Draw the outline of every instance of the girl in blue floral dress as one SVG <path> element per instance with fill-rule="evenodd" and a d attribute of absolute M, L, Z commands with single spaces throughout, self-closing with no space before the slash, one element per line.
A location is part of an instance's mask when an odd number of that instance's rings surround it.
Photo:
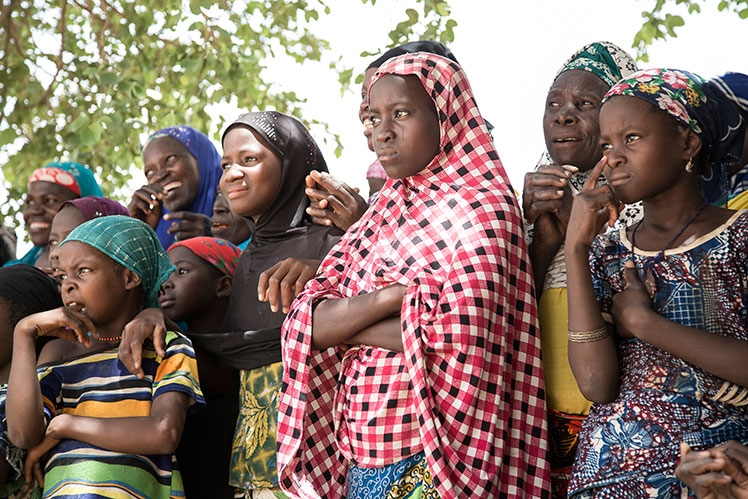
<path fill-rule="evenodd" d="M 595 404 L 584 423 L 569 490 L 569 498 L 682 498 L 691 493 L 673 474 L 682 441 L 695 449 L 707 448 L 730 439 L 748 441 L 748 349 L 748 214 L 706 205 L 698 180 L 722 154 L 720 145 L 732 131 L 721 126 L 730 110 L 701 78 L 683 71 L 659 69 L 636 72 L 610 89 L 600 111 L 601 140 L 604 156 L 574 202 L 565 245 L 569 296 L 569 359 L 580 389 Z M 607 221 L 612 226 L 622 205 L 643 200 L 644 219 L 628 228 L 598 236 Z M 596 187 L 596 180 L 603 172 L 610 185 Z"/>

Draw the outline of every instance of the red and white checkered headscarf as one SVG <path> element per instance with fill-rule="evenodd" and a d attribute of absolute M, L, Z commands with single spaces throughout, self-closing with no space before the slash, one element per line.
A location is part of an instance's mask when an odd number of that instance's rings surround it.
<path fill-rule="evenodd" d="M 366 467 L 383 467 L 423 450 L 441 498 L 474 497 L 547 498 L 550 490 L 543 380 L 532 277 L 519 207 L 462 70 L 457 64 L 434 54 L 419 53 L 402 55 L 381 66 L 371 85 L 383 74 L 416 75 L 437 106 L 441 130 L 440 151 L 424 171 L 402 180 L 389 179 L 375 203 L 327 256 L 316 276 L 294 303 L 283 328 L 284 385 L 279 403 L 278 464 L 282 487 L 293 496 L 337 498 L 344 494 L 348 461 Z M 346 298 L 376 290 L 393 282 L 408 286 L 401 311 L 404 354 L 368 346 L 356 346 L 344 354 L 333 348 L 318 352 L 311 348 L 312 304 L 324 298 Z"/>

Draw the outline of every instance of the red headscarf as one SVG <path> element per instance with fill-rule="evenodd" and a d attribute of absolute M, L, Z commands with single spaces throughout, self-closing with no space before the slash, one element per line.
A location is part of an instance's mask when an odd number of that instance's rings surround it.
<path fill-rule="evenodd" d="M 421 173 L 399 180 L 388 180 L 375 203 L 322 262 L 319 272 L 293 304 L 283 330 L 284 385 L 279 404 L 278 457 L 281 485 L 293 494 L 304 497 L 336 498 L 343 496 L 348 460 L 365 467 L 382 467 L 424 450 L 440 498 L 545 497 L 550 489 L 544 392 L 533 284 L 519 207 L 462 69 L 455 63 L 437 55 L 418 53 L 396 57 L 380 68 L 371 85 L 384 74 L 416 75 L 437 107 L 441 131 L 440 152 Z M 334 348 L 316 352 L 311 348 L 313 303 L 326 298 L 346 298 L 373 291 L 394 282 L 408 286 L 401 313 L 404 354 L 362 345 L 343 353 Z M 364 400 L 379 400 L 376 409 L 360 402 Z"/>
<path fill-rule="evenodd" d="M 233 276 L 237 265 L 238 259 L 241 254 L 241 250 L 233 244 L 228 241 L 218 238 L 202 236 L 200 237 L 195 237 L 174 243 L 168 248 L 167 253 L 177 247 L 184 247 L 190 250 L 196 255 L 209 263 L 226 275 Z"/>

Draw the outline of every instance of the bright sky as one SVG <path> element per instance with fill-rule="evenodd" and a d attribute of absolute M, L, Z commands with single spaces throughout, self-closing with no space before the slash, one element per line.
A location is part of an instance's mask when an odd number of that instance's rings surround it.
<path fill-rule="evenodd" d="M 497 149 L 515 188 L 521 191 L 524 173 L 533 167 L 544 149 L 541 123 L 546 93 L 559 66 L 579 48 L 592 41 L 608 40 L 631 52 L 633 39 L 642 22 L 641 11 L 652 6 L 655 0 L 565 0 L 504 1 L 490 0 L 451 0 L 452 16 L 458 23 L 451 48 L 467 73 L 483 116 L 496 127 L 493 132 Z M 656 42 L 649 50 L 650 62 L 639 67 L 662 66 L 689 70 L 707 78 L 729 71 L 748 73 L 748 59 L 743 52 L 748 43 L 748 20 L 741 20 L 734 12 L 717 12 L 718 0 L 705 0 L 701 14 L 692 15 L 682 12 L 686 25 L 677 30 L 678 38 Z M 365 170 L 375 157 L 367 148 L 358 119 L 359 89 L 341 98 L 335 77 L 324 67 L 317 71 L 310 67 L 304 71 L 302 80 L 281 70 L 267 73 L 288 88 L 307 98 L 305 118 L 328 122 L 331 130 L 341 135 L 345 150 L 341 158 L 334 158 L 333 147 L 321 144 L 332 173 L 366 192 Z M 330 0 L 331 16 L 320 20 L 318 32 L 330 41 L 334 57 L 342 55 L 346 64 L 362 72 L 371 60 L 358 57 L 363 50 L 373 51 L 388 44 L 387 32 L 403 18 L 405 9 L 413 1 L 377 0 L 375 6 L 363 5 L 360 0 Z M 321 143 L 322 133 L 312 131 Z"/>

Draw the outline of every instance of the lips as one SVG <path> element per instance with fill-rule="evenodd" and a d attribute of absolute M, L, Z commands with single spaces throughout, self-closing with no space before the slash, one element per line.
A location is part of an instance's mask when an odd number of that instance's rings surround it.
<path fill-rule="evenodd" d="M 390 149 L 386 149 L 381 151 L 377 151 L 377 156 L 380 162 L 381 163 L 385 163 L 393 160 L 398 156 L 398 152 L 394 150 Z"/>
<path fill-rule="evenodd" d="M 167 199 L 173 191 L 181 187 L 183 182 L 179 181 L 173 181 L 163 186 L 163 190 L 167 193 L 166 194 Z"/>
<path fill-rule="evenodd" d="M 630 179 L 630 175 L 617 175 L 615 176 L 608 176 L 607 179 L 608 183 L 611 187 L 615 187 L 625 183 Z"/>
<path fill-rule="evenodd" d="M 578 138 L 574 137 L 558 137 L 552 139 L 552 143 L 556 144 L 575 143 L 580 141 Z"/>
<path fill-rule="evenodd" d="M 249 188 L 245 185 L 240 185 L 242 186 L 230 187 L 226 193 L 226 198 L 230 200 L 238 198 L 242 196 L 248 192 Z"/>
<path fill-rule="evenodd" d="M 65 303 L 65 307 L 80 313 L 85 313 L 85 307 L 84 305 L 74 301 L 70 301 L 70 302 Z"/>
<path fill-rule="evenodd" d="M 51 226 L 51 223 L 47 222 L 30 222 L 28 226 L 28 230 L 33 231 L 42 231 L 49 230 Z"/>
<path fill-rule="evenodd" d="M 163 295 L 165 296 L 160 297 L 159 300 L 159 304 L 162 309 L 165 309 L 174 306 L 177 300 L 169 296 Z"/>

